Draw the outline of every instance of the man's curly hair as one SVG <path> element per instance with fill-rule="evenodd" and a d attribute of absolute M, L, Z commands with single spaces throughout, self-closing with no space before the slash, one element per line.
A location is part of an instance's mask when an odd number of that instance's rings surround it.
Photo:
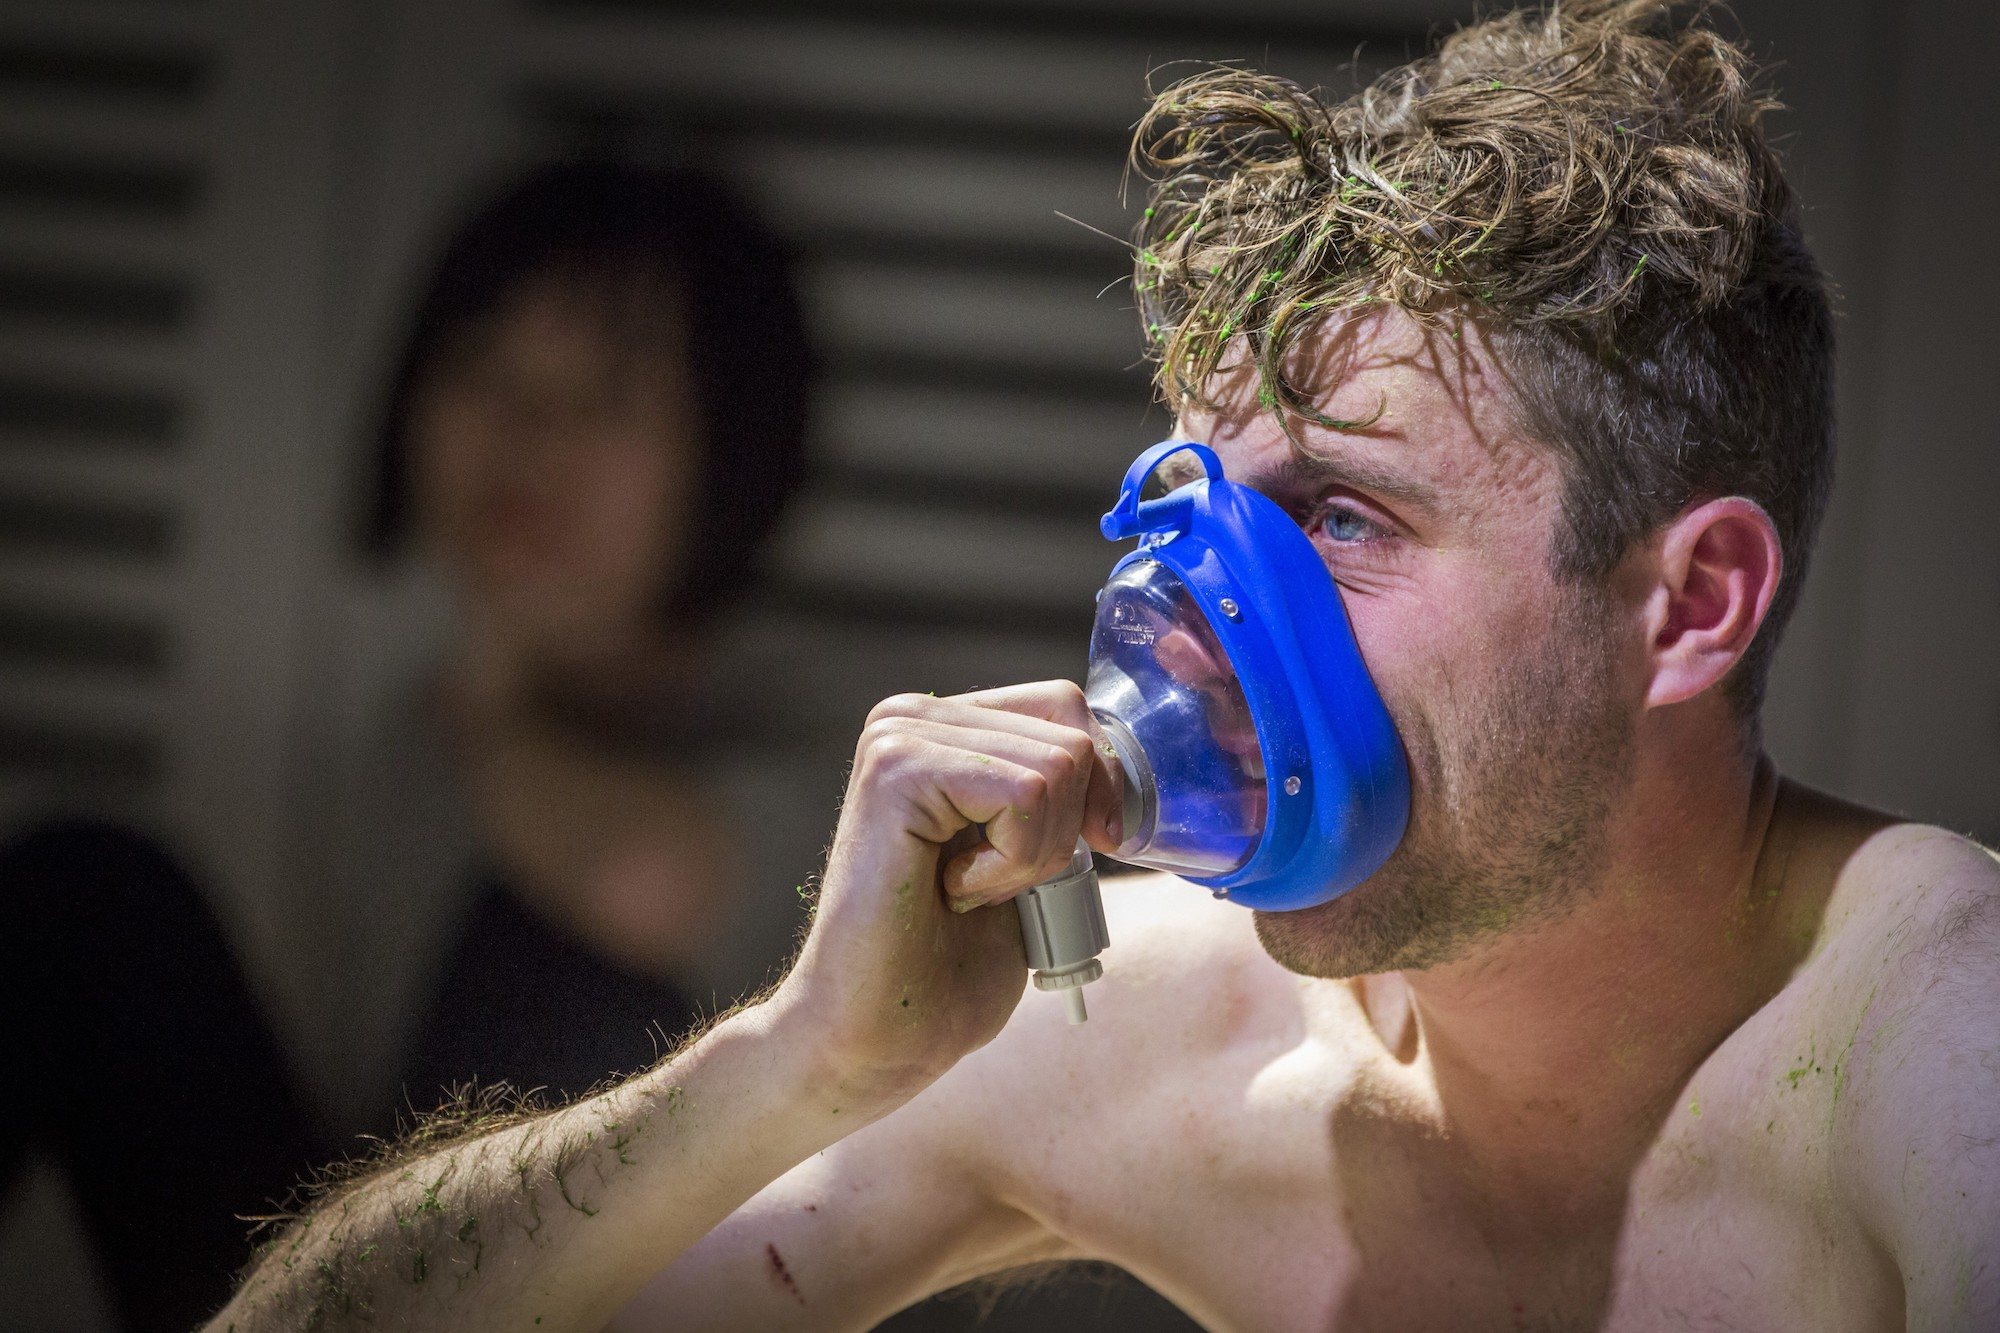
<path fill-rule="evenodd" d="M 1729 684 L 1742 716 L 1754 718 L 1774 642 L 1796 600 L 1832 474 L 1832 325 L 1824 281 L 1800 234 L 1796 203 L 1760 121 L 1778 104 L 1756 87 L 1749 56 L 1695 14 L 1681 19 L 1672 0 L 1559 0 L 1545 9 L 1508 12 L 1450 34 L 1436 50 L 1337 104 L 1286 79 L 1227 66 L 1200 73 L 1161 92 L 1135 132 L 1132 162 L 1151 187 L 1135 240 L 1137 298 L 1161 395 L 1171 407 L 1212 406 L 1205 389 L 1233 347 L 1257 368 L 1260 403 L 1277 412 L 1296 444 L 1299 419 L 1339 429 L 1285 373 L 1299 338 L 1331 317 L 1388 305 L 1429 323 L 1476 322 L 1507 370 L 1521 432 L 1556 451 L 1565 464 L 1564 529 L 1553 556 L 1558 572 L 1575 579 L 1605 575 L 1632 545 L 1697 497 L 1745 494 L 1770 512 L 1783 544 L 1786 570 L 1762 632 Z"/>

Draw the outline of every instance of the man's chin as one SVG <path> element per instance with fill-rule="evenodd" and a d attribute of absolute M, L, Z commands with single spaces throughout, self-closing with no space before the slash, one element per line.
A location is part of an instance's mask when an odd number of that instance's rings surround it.
<path fill-rule="evenodd" d="M 1376 924 L 1382 914 L 1370 910 L 1365 896 L 1391 886 L 1378 884 L 1379 875 L 1327 903 L 1290 911 L 1253 911 L 1254 925 L 1260 944 L 1272 959 L 1290 971 L 1303 976 L 1330 979 L 1345 979 L 1387 970 L 1392 964 L 1385 960 L 1395 952 Z"/>
<path fill-rule="evenodd" d="M 1376 873 L 1346 893 L 1323 904 L 1294 911 L 1254 913 L 1257 936 L 1268 955 L 1286 969 L 1303 976 L 1338 979 L 1430 967 L 1464 956 L 1480 937 L 1504 926 L 1501 915 L 1469 911 L 1477 895 L 1467 895 L 1459 877 L 1445 874 L 1427 861 L 1411 854 L 1407 847 L 1399 849 Z"/>

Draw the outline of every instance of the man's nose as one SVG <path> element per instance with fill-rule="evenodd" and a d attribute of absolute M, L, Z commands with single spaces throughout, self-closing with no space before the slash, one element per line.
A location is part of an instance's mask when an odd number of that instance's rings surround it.
<path fill-rule="evenodd" d="M 1204 689 L 1224 683 L 1230 674 L 1218 647 L 1214 649 L 1199 636 L 1184 627 L 1177 626 L 1167 630 L 1156 642 L 1154 652 L 1163 669 L 1177 681 L 1198 689 Z"/>

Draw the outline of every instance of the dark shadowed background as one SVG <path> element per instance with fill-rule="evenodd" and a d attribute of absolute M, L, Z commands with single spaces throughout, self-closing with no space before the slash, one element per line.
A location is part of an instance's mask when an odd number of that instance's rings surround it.
<path fill-rule="evenodd" d="M 1421 0 L 708 0 L 9 0 L 0 10 L 0 823 L 54 802 L 140 816 L 172 829 L 215 884 L 225 921 L 311 1078 L 334 1089 L 364 1057 L 332 997 L 360 905 L 328 892 L 328 811 L 371 700 L 425 639 L 429 607 L 368 577 L 352 547 L 370 411 L 410 285 L 448 213 L 497 168 L 580 146 L 733 174 L 799 249 L 828 373 L 815 421 L 821 464 L 786 529 L 757 625 L 794 665 L 768 688 L 844 735 L 879 696 L 1078 673 L 1095 589 L 1114 555 L 1094 529 L 1125 462 L 1168 424 L 1150 399 L 1118 246 L 1057 213 L 1121 234 L 1120 161 L 1151 70 L 1181 58 L 1243 61 L 1337 88 L 1412 53 L 1472 7 Z M 1993 428 L 1995 151 L 2000 10 L 1982 3 L 1741 0 L 1735 12 L 1790 108 L 1778 121 L 1812 243 L 1839 290 L 1841 461 L 1833 510 L 1771 690 L 1767 736 L 1781 763 L 1808 781 L 2000 841 L 2000 442 Z M 0 1326 L 89 1329 L 103 1317 L 56 1178 L 44 1170 L 0 1214 Z M 802 819 L 832 820 L 838 770 Z"/>

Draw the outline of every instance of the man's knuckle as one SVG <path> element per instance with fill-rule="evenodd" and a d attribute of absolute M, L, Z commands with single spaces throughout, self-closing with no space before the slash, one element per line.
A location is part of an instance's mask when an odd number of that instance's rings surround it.
<path fill-rule="evenodd" d="M 1079 710 L 1085 706 L 1085 695 L 1081 686 L 1075 682 L 1067 679 L 1050 682 L 1051 695 L 1054 701 L 1063 707 L 1065 711 Z"/>
<path fill-rule="evenodd" d="M 936 702 L 931 696 L 909 692 L 894 695 L 877 703 L 868 716 L 867 725 L 872 726 L 878 721 L 918 715 L 929 705 Z"/>
<path fill-rule="evenodd" d="M 862 731 L 858 748 L 864 753 L 871 754 L 879 750 L 895 736 L 902 734 L 903 720 L 894 716 L 871 717 Z"/>
<path fill-rule="evenodd" d="M 863 751 L 864 761 L 869 771 L 876 776 L 889 776 L 907 768 L 923 750 L 923 741 L 909 730 L 902 719 L 886 718 L 870 725 L 864 735 Z"/>
<path fill-rule="evenodd" d="M 1026 813 L 1037 813 L 1047 801 L 1050 789 L 1049 779 L 1041 772 L 1031 769 L 1023 769 L 1013 781 L 1016 801 Z"/>
<path fill-rule="evenodd" d="M 1075 776 L 1079 762 L 1078 756 L 1065 744 L 1050 744 L 1047 748 L 1043 769 L 1057 785 L 1065 785 Z"/>

